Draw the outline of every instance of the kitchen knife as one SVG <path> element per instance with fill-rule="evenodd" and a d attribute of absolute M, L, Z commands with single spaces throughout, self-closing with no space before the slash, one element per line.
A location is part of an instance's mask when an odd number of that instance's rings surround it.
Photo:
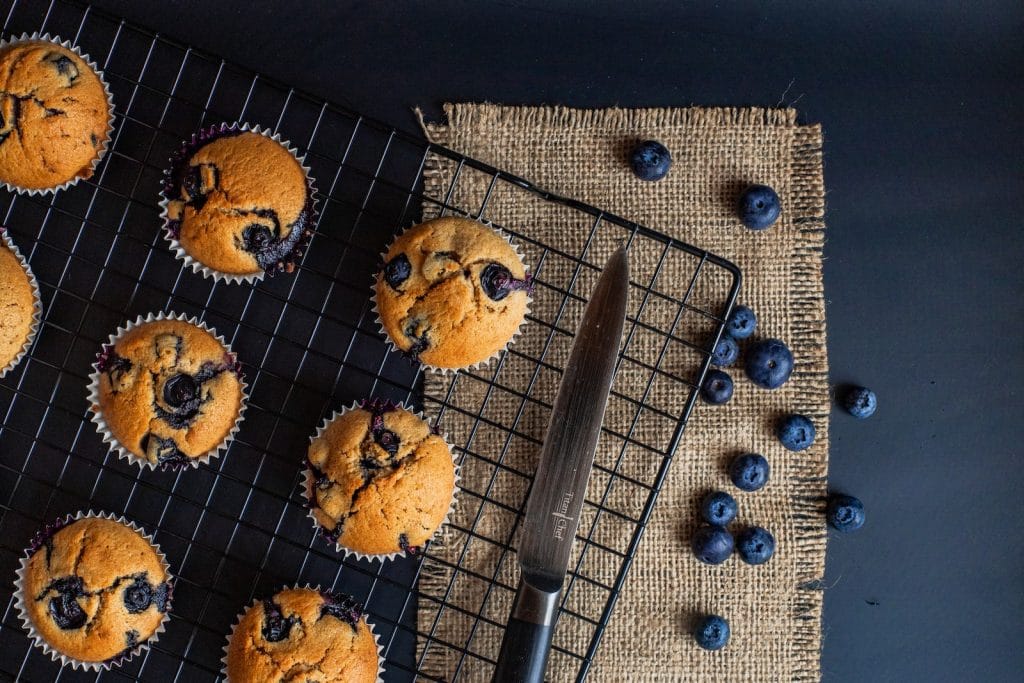
<path fill-rule="evenodd" d="M 625 317 L 629 285 L 627 250 L 622 246 L 609 258 L 587 305 L 560 383 L 526 509 L 518 555 L 521 578 L 504 636 L 493 679 L 494 683 L 542 683 L 549 654 L 559 599 L 592 465 L 615 368 Z"/>

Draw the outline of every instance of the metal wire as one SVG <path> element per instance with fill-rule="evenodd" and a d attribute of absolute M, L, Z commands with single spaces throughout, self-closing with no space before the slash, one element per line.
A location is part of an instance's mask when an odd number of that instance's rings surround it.
<path fill-rule="evenodd" d="M 550 403 L 532 393 L 541 373 L 561 371 L 551 351 L 573 332 L 565 312 L 585 301 L 576 284 L 601 267 L 591 261 L 590 247 L 600 236 L 659 245 L 660 258 L 648 281 L 632 283 L 640 303 L 629 319 L 620 365 L 649 378 L 639 397 L 615 390 L 612 397 L 635 410 L 629 426 L 604 430 L 620 447 L 613 463 L 595 463 L 595 476 L 606 480 L 602 494 L 585 502 L 593 517 L 577 531 L 582 548 L 564 590 L 561 619 L 585 630 L 585 647 L 555 647 L 578 664 L 578 680 L 586 675 L 695 400 L 714 344 L 739 287 L 740 272 L 724 259 L 582 203 L 545 192 L 525 181 L 76 2 L 55 0 L 48 4 L 13 1 L 4 15 L 4 36 L 43 30 L 71 40 L 101 66 L 114 92 L 117 120 L 110 151 L 92 179 L 56 196 L 0 196 L 3 223 L 30 262 L 41 286 L 46 315 L 30 354 L 0 384 L 0 578 L 0 678 L 39 681 L 118 680 L 217 681 L 222 647 L 236 614 L 256 597 L 294 583 L 312 583 L 350 594 L 365 603 L 388 657 L 388 680 L 440 680 L 417 671 L 431 648 L 443 648 L 458 656 L 449 679 L 494 662 L 471 645 L 479 625 L 501 628 L 503 623 L 451 600 L 457 575 L 487 584 L 484 605 L 493 590 L 515 590 L 503 577 L 464 564 L 469 542 L 492 544 L 508 556 L 512 537 L 490 538 L 479 526 L 485 503 L 504 514 L 519 515 L 520 508 L 493 496 L 498 476 L 531 477 L 507 459 L 514 442 L 539 442 L 520 423 L 528 410 L 550 411 Z M 396 230 L 416 222 L 424 210 L 483 217 L 496 193 L 510 190 L 553 203 L 587 219 L 590 233 L 578 254 L 545 245 L 517 226 L 499 226 L 533 253 L 537 285 L 561 300 L 554 317 L 531 315 L 528 324 L 548 335 L 539 354 L 512 348 L 485 372 L 459 374 L 443 399 L 425 399 L 443 424 L 447 413 L 473 420 L 465 440 L 456 443 L 461 458 L 491 469 L 486 487 L 461 493 L 480 504 L 474 519 L 451 526 L 467 543 L 456 563 L 426 548 L 424 556 L 386 564 L 346 561 L 314 535 L 297 488 L 308 435 L 330 410 L 371 394 L 422 406 L 420 370 L 386 348 L 370 312 L 368 283 L 385 244 Z M 181 268 L 161 235 L 157 194 L 168 157 L 180 142 L 202 125 L 235 120 L 265 124 L 305 151 L 321 191 L 322 217 L 308 252 L 296 271 L 253 287 L 215 284 Z M 107 451 L 88 420 L 84 396 L 90 366 L 107 335 L 126 320 L 155 310 L 195 314 L 223 334 L 241 358 L 252 395 L 244 426 L 227 454 L 196 471 L 143 472 Z M 61 668 L 32 646 L 15 615 L 10 579 L 34 530 L 65 514 L 88 508 L 122 513 L 154 532 L 177 576 L 174 608 L 167 631 L 151 649 L 118 669 L 93 675 Z M 480 206 L 461 206 L 452 201 L 468 172 L 490 178 Z M 452 180 L 441 194 L 424 191 L 424 171 L 431 157 L 453 164 Z M 690 258 L 691 278 L 674 292 L 657 282 L 667 259 Z M 646 444 L 637 427 L 644 414 L 675 424 L 666 443 Z M 452 578 L 442 596 L 416 591 L 425 566 L 449 571 Z M 447 614 L 461 615 L 473 624 L 464 642 L 446 642 L 438 631 Z M 725 276 L 708 302 L 693 302 L 694 283 L 711 267 Z M 658 381 L 670 381 L 681 398 L 676 410 L 659 407 L 648 399 Z M 467 407 L 454 400 L 460 384 L 484 381 L 487 390 L 480 406 Z M 679 330 L 680 319 L 691 313 L 707 318 L 712 332 L 697 340 Z M 526 363 L 533 371 L 525 389 L 502 382 L 506 363 Z M 486 415 L 488 401 L 518 401 L 514 420 L 504 425 Z M 609 500 L 613 485 L 635 488 L 641 505 L 623 510 Z M 631 448 L 648 454 L 657 466 L 639 474 L 622 471 Z M 596 578 L 583 568 L 591 552 L 612 557 L 614 572 Z M 660 341 L 654 360 L 633 354 L 630 341 L 645 334 Z M 501 451 L 482 452 L 473 441 L 485 429 L 505 434 Z M 604 597 L 586 614 L 571 599 L 579 584 Z M 600 540 L 601 525 L 613 522 L 629 529 L 622 547 Z M 666 367 L 669 348 L 690 349 L 697 359 L 686 368 Z M 643 314 L 656 305 L 675 311 L 671 326 L 651 324 Z M 417 624 L 417 601 L 436 607 Z M 570 263 L 571 273 L 561 277 L 548 263 Z"/>

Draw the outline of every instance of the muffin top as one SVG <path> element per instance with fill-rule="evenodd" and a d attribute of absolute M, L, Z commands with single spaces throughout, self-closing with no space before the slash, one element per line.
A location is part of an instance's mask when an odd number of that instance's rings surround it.
<path fill-rule="evenodd" d="M 28 274 L 20 261 L 4 240 L 0 239 L 0 374 L 21 353 L 31 331 L 34 319 L 36 301 L 35 292 Z"/>
<path fill-rule="evenodd" d="M 151 464 L 177 467 L 187 463 L 197 464 L 198 459 L 215 451 L 230 433 L 242 409 L 243 391 L 240 368 L 236 359 L 212 333 L 186 321 L 167 319 L 141 323 L 131 328 L 100 353 L 96 366 L 98 374 L 98 405 L 94 407 L 116 441 L 136 457 Z"/>
<path fill-rule="evenodd" d="M 262 683 L 266 681 L 344 681 L 348 683 L 374 683 L 378 677 L 379 656 L 375 638 L 363 616 L 362 607 L 347 597 L 305 588 L 283 589 L 272 597 L 257 602 L 245 611 L 230 637 L 225 658 L 227 680 L 233 683 Z"/>
<path fill-rule="evenodd" d="M 455 483 L 455 469 L 449 447 L 442 438 L 433 432 L 427 422 L 407 410 L 379 400 L 373 400 L 337 416 L 312 442 L 308 451 L 307 495 L 312 513 L 326 539 L 358 553 L 380 555 L 405 551 L 415 553 L 441 525 L 451 505 Z"/>
<path fill-rule="evenodd" d="M 170 577 L 156 548 L 144 536 L 125 524 L 107 518 L 86 517 L 57 528 L 51 527 L 35 536 L 22 572 L 22 604 L 36 632 L 51 648 L 68 657 L 83 662 L 106 662 L 128 654 L 157 631 L 168 609 L 171 589 Z"/>
<path fill-rule="evenodd" d="M 176 158 L 166 188 L 168 229 L 188 255 L 211 270 L 230 275 L 249 276 L 282 270 L 292 270 L 312 232 L 313 214 L 312 194 L 306 173 L 292 153 L 280 143 L 260 133 L 235 129 L 216 129 L 202 134 Z"/>
<path fill-rule="evenodd" d="M 0 180 L 20 188 L 37 190 L 53 188 L 77 177 L 87 178 L 92 175 L 93 162 L 98 158 L 109 135 L 109 102 L 101 79 L 77 53 L 58 44 L 40 39 L 6 46 L 0 56 Z"/>
<path fill-rule="evenodd" d="M 394 345 L 409 356 L 431 366 L 442 368 L 461 368 L 486 360 L 506 346 L 518 329 L 527 311 L 530 285 L 524 264 L 509 243 L 493 230 L 473 220 L 446 216 L 410 228 L 395 240 L 385 256 L 385 264 L 375 283 L 376 302 L 381 324 Z"/>

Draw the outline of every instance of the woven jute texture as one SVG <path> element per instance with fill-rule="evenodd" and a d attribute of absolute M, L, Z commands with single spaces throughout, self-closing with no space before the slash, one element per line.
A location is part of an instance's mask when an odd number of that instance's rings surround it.
<path fill-rule="evenodd" d="M 697 404 L 591 669 L 589 681 L 769 681 L 818 679 L 825 542 L 823 511 L 829 437 L 829 407 L 822 271 L 824 197 L 820 126 L 797 125 L 794 109 L 705 109 L 591 110 L 470 104 L 446 106 L 447 122 L 424 126 L 431 140 L 526 178 L 555 193 L 579 199 L 711 251 L 738 264 L 744 278 L 739 300 L 759 313 L 758 338 L 777 337 L 789 343 L 797 362 L 793 378 L 774 393 L 752 386 L 738 365 L 730 370 L 736 383 L 734 399 L 723 408 Z M 456 446 L 466 449 L 462 473 L 464 491 L 452 525 L 475 529 L 473 537 L 449 529 L 430 550 L 464 571 L 428 562 L 420 579 L 419 629 L 436 640 L 420 642 L 424 672 L 449 680 L 489 681 L 500 640 L 516 580 L 514 553 L 502 553 L 501 542 L 516 542 L 513 512 L 525 496 L 527 481 L 510 472 L 532 472 L 546 425 L 546 411 L 482 382 L 459 381 L 450 395 L 451 376 L 430 376 L 425 391 L 465 410 L 445 411 L 443 426 Z M 721 566 L 700 565 L 689 550 L 688 540 L 699 522 L 698 501 L 714 488 L 733 492 L 741 510 L 734 530 L 753 523 L 768 528 L 777 538 L 777 554 L 765 566 L 747 566 L 735 556 Z M 556 633 L 548 680 L 574 680 L 581 663 L 567 652 L 584 652 L 609 594 L 604 589 L 622 560 L 595 549 L 587 554 L 579 573 L 596 581 L 575 580 Z M 486 217 L 567 254 L 580 254 L 590 226 L 545 202 L 503 199 L 492 187 Z M 641 482 L 650 480 L 658 461 L 655 451 L 670 441 L 672 420 L 638 420 L 634 405 L 612 399 L 604 425 L 623 434 L 632 427 L 637 442 L 654 445 L 651 452 L 603 439 L 595 461 Z M 735 200 L 742 188 L 754 182 L 772 185 L 782 198 L 783 212 L 777 225 L 760 233 L 744 229 L 735 217 Z M 490 178 L 463 170 L 453 190 L 454 164 L 433 158 L 427 168 L 427 195 L 443 196 L 450 191 L 452 205 L 474 207 L 487 195 Z M 477 373 L 493 379 L 496 362 L 500 386 L 526 391 L 550 406 L 559 378 L 508 354 Z M 640 139 L 659 139 L 672 151 L 674 162 L 668 177 L 654 184 L 634 179 L 627 163 L 629 149 Z M 595 470 L 587 497 L 635 518 L 647 493 Z M 742 452 L 762 452 L 771 463 L 771 481 L 757 493 L 741 493 L 728 482 L 727 462 Z M 777 418 L 792 411 L 810 416 L 817 428 L 817 443 L 802 454 L 785 451 L 772 434 Z M 689 633 L 696 615 L 720 613 L 731 622 L 732 642 L 714 654 L 698 649 Z M 593 537 L 609 548 L 622 548 L 634 525 L 605 513 Z M 633 281 L 646 282 L 663 251 L 639 242 L 630 250 Z M 650 391 L 643 400 L 678 416 L 687 394 L 678 384 Z M 551 330 L 529 321 L 513 347 L 531 356 L 541 353 Z M 630 397 L 650 382 L 647 372 L 624 363 L 614 387 Z M 691 288 L 695 306 L 719 306 L 724 283 L 711 278 Z M 658 282 L 687 285 L 694 263 L 663 264 Z M 538 288 L 533 301 L 534 319 L 555 320 L 557 313 L 544 309 L 565 301 Z M 600 264 L 615 242 L 598 236 L 588 251 L 588 261 Z M 677 331 L 699 344 L 701 317 L 688 316 Z M 567 276 L 549 252 L 540 270 L 546 281 Z M 558 366 L 570 346 L 567 338 L 552 344 L 545 358 Z M 559 324 L 570 330 L 578 322 L 581 305 L 562 312 Z M 700 359 L 682 356 L 669 371 L 685 375 Z M 641 313 L 655 328 L 668 324 L 655 307 Z M 521 246 L 527 261 L 540 258 L 542 247 L 531 242 Z M 489 455 L 503 467 L 480 467 L 470 453 Z M 514 424 L 531 442 L 487 426 Z M 580 523 L 585 534 L 594 516 L 588 505 Z M 485 421 L 468 435 L 482 404 Z M 639 335 L 632 357 L 646 353 Z M 576 284 L 585 294 L 594 277 Z M 473 653 L 460 659 L 458 647 Z"/>

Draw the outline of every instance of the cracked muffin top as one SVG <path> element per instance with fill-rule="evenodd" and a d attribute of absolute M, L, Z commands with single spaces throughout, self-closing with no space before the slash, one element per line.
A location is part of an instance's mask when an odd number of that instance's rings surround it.
<path fill-rule="evenodd" d="M 109 100 L 100 78 L 77 53 L 58 44 L 41 40 L 12 43 L 0 53 L 0 180 L 19 188 L 34 190 L 52 189 L 78 177 L 87 178 L 92 175 L 94 163 L 101 154 L 109 134 Z"/>
<path fill-rule="evenodd" d="M 1 238 L 0 240 L 0 374 L 14 361 L 25 347 L 33 326 L 36 302 L 35 293 L 27 272 L 19 259 Z"/>
<path fill-rule="evenodd" d="M 449 369 L 462 368 L 487 360 L 506 346 L 517 332 L 527 311 L 531 283 L 521 259 L 509 243 L 493 230 L 473 220 L 455 217 L 444 217 L 415 226 L 397 237 L 385 256 L 385 263 L 375 282 L 375 299 L 381 324 L 392 343 L 408 356 L 430 366 Z"/>
<path fill-rule="evenodd" d="M 92 407 L 117 443 L 137 458 L 152 465 L 179 467 L 185 464 L 198 464 L 198 460 L 215 452 L 229 435 L 242 409 L 243 389 L 239 362 L 212 333 L 188 322 L 172 318 L 141 323 L 124 332 L 113 344 L 104 347 L 95 366 L 98 374 L 98 404 Z"/>
<path fill-rule="evenodd" d="M 263 683 L 267 681 L 374 683 L 378 678 L 379 657 L 376 641 L 363 615 L 362 606 L 348 597 L 307 588 L 289 588 L 256 603 L 245 611 L 229 639 L 225 660 L 227 680 L 233 683 Z"/>
<path fill-rule="evenodd" d="M 66 524 L 49 527 L 34 538 L 22 571 L 21 604 L 36 632 L 51 648 L 72 659 L 89 663 L 110 662 L 131 654 L 136 647 L 152 637 L 164 619 L 169 606 L 171 579 L 156 548 L 138 532 L 119 521 L 96 517 L 87 517 Z"/>
<path fill-rule="evenodd" d="M 165 189 L 167 226 L 169 233 L 191 258 L 211 270 L 231 276 L 250 277 L 266 272 L 292 271 L 311 237 L 314 218 L 311 186 L 305 171 L 292 153 L 280 143 L 260 133 L 233 128 L 220 127 L 199 133 L 193 144 L 187 145 L 174 161 Z"/>
<path fill-rule="evenodd" d="M 358 553 L 369 555 L 383 555 L 405 551 L 414 554 L 435 532 L 444 520 L 452 501 L 455 485 L 455 468 L 448 445 L 423 419 L 405 409 L 380 400 L 373 400 L 336 416 L 312 442 L 308 450 L 307 497 L 312 514 L 326 540 Z"/>

